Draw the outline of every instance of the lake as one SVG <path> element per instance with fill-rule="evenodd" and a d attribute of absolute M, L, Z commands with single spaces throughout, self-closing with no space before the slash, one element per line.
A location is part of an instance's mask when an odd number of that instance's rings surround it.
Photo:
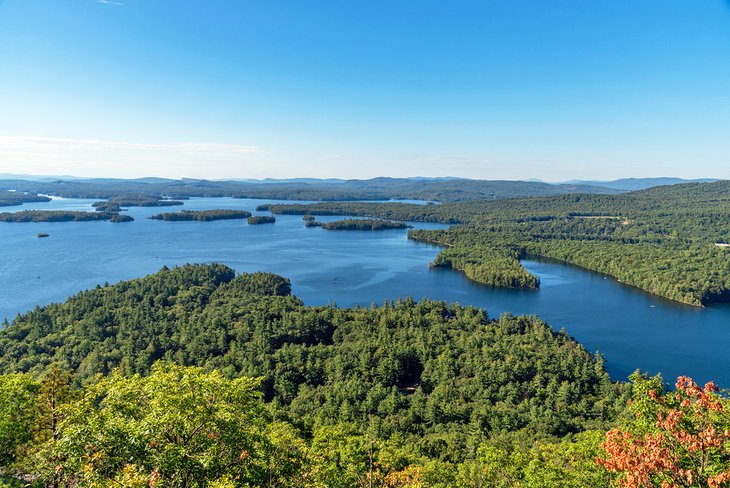
<path fill-rule="evenodd" d="M 257 205 L 275 201 L 225 198 L 193 198 L 180 207 L 131 208 L 127 213 L 137 219 L 132 223 L 86 222 L 46 223 L 0 223 L 0 318 L 11 320 L 16 314 L 47 303 L 62 301 L 76 292 L 99 284 L 140 277 L 166 267 L 191 262 L 223 262 L 240 272 L 269 271 L 291 278 L 293 292 L 311 306 L 332 303 L 342 306 L 369 305 L 408 296 L 420 299 L 426 297 L 482 307 L 493 317 L 505 312 L 538 315 L 556 329 L 564 328 L 590 351 L 605 354 L 607 369 L 614 379 L 625 379 L 636 367 L 652 374 L 659 372 L 672 384 L 678 375 L 691 375 L 696 381 L 716 380 L 721 387 L 730 387 L 730 305 L 700 309 L 657 298 L 601 275 L 558 263 L 529 261 L 523 263 L 528 270 L 542 278 L 539 291 L 493 289 L 471 282 L 462 273 L 427 267 L 439 251 L 437 247 L 408 240 L 406 230 L 365 231 L 327 231 L 320 228 L 305 228 L 301 216 L 277 216 L 276 224 L 248 225 L 243 219 L 208 222 L 165 222 L 146 219 L 152 214 L 169 211 L 221 208 L 254 210 Z M 51 202 L 0 208 L 1 212 L 34 209 L 92 210 L 90 199 L 55 199 Z M 432 229 L 447 227 L 439 224 L 413 223 L 417 228 Z M 36 238 L 38 232 L 51 234 L 47 239 Z M 321 221 L 335 220 L 339 217 L 321 217 Z"/>

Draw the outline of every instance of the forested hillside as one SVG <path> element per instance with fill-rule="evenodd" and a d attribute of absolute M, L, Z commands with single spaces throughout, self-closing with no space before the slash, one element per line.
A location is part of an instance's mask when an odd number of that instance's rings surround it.
<path fill-rule="evenodd" d="M 537 318 L 505 315 L 493 320 L 482 310 L 437 302 L 408 300 L 365 308 L 308 307 L 291 294 L 288 279 L 265 273 L 239 275 L 220 264 L 165 269 L 148 277 L 82 292 L 63 303 L 37 308 L 0 329 L 0 483 L 4 486 L 71 487 L 254 487 L 575 487 L 703 486 L 726 487 L 730 479 L 730 422 L 726 413 L 730 404 L 711 383 L 701 388 L 687 378 L 679 378 L 676 391 L 666 392 L 661 379 L 633 374 L 633 385 L 611 382 L 599 357 L 594 357 L 562 332 L 555 332 Z"/>
<path fill-rule="evenodd" d="M 552 258 L 610 275 L 626 283 L 663 297 L 694 305 L 730 301 L 730 252 L 727 247 L 716 245 L 730 242 L 730 181 L 720 181 L 712 183 L 694 183 L 661 187 L 620 195 L 562 195 L 545 198 L 508 199 L 485 202 L 446 203 L 439 205 L 425 205 L 361 203 L 323 203 L 311 205 L 276 205 L 269 208 L 274 213 L 324 215 L 343 214 L 406 220 L 460 223 L 445 231 L 410 231 L 411 238 L 447 246 L 433 264 L 463 270 L 472 279 L 490 285 L 534 288 L 539 284 L 517 261 L 524 258 Z"/>
<path fill-rule="evenodd" d="M 307 425 L 334 420 L 365 420 L 365 411 L 356 407 L 374 395 L 393 404 L 381 414 L 389 432 L 407 427 L 427 439 L 427 424 L 414 421 L 427 415 L 434 432 L 451 432 L 467 442 L 466 427 L 479 425 L 479 435 L 525 429 L 532 435 L 561 435 L 582 430 L 614 416 L 613 403 L 619 393 L 595 359 L 563 333 L 555 333 L 537 318 L 505 316 L 491 321 L 484 311 L 428 301 L 419 304 L 410 300 L 369 308 L 307 307 L 289 293 L 289 281 L 271 274 L 240 275 L 219 264 L 164 270 L 147 278 L 82 292 L 65 303 L 40 308 L 21 316 L 0 332 L 0 371 L 41 374 L 53 365 L 74 371 L 73 380 L 77 385 L 118 368 L 122 374 L 147 374 L 158 359 L 222 370 L 227 376 L 261 377 L 264 397 L 294 412 Z M 467 445 L 458 445 L 455 454 L 458 458 Z"/>
<path fill-rule="evenodd" d="M 333 449 L 373 449 L 380 476 L 407 466 L 435 463 L 456 473 L 458 465 L 474 458 L 480 446 L 490 442 L 549 442 L 590 429 L 605 428 L 621 411 L 627 389 L 610 381 L 600 362 L 563 333 L 556 333 L 537 318 L 505 316 L 491 320 L 484 311 L 428 301 L 419 303 L 409 300 L 368 308 L 308 307 L 290 293 L 289 280 L 265 273 L 237 276 L 223 265 L 191 266 L 164 270 L 149 277 L 83 292 L 63 303 L 40 308 L 19 317 L 0 331 L 0 372 L 28 374 L 12 377 L 33 392 L 37 379 L 47 377 L 50 371 L 69 372 L 69 395 L 92 395 L 78 405 L 82 409 L 95 409 L 92 397 L 121 394 L 120 401 L 135 388 L 147 388 L 145 380 L 134 378 L 135 373 L 147 378 L 152 371 L 176 377 L 185 374 L 166 365 L 154 370 L 156 361 L 203 368 L 197 375 L 217 369 L 216 382 L 228 382 L 227 378 L 259 378 L 246 382 L 247 402 L 258 403 L 256 391 L 261 393 L 258 418 L 277 418 L 308 447 L 324 455 Z M 331 476 L 344 476 L 341 486 L 352 486 L 365 470 L 358 459 L 329 459 Z M 103 435 L 89 425 L 74 433 L 60 449 L 67 449 Z M 86 411 L 72 414 L 74 425 L 83 424 L 94 415 Z M 113 375 L 99 383 L 96 374 Z M 106 408 L 123 409 L 110 403 Z"/>
<path fill-rule="evenodd" d="M 9 206 L 22 205 L 23 203 L 38 202 L 48 202 L 52 199 L 48 197 L 39 195 L 32 193 L 26 193 L 14 191 L 0 190 L 0 206 Z"/>

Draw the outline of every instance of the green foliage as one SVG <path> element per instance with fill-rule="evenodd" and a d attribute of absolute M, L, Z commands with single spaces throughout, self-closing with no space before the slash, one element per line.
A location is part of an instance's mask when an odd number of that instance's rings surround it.
<path fill-rule="evenodd" d="M 203 486 L 226 475 L 254 484 L 263 479 L 265 471 L 265 429 L 266 415 L 258 391 L 258 382 L 247 378 L 228 380 L 218 372 L 204 373 L 201 369 L 159 364 L 145 377 L 125 377 L 117 372 L 86 387 L 80 399 L 66 406 L 61 435 L 55 447 L 65 473 L 83 473 L 82 483 L 102 483 L 123 476 L 130 471 L 148 476 L 156 486 Z"/>
<path fill-rule="evenodd" d="M 274 274 L 261 272 L 255 273 L 244 273 L 235 277 L 229 285 L 221 288 L 221 293 L 231 296 L 233 295 L 240 296 L 243 300 L 248 294 L 262 297 L 267 296 L 274 296 L 285 297 L 291 294 L 291 284 L 289 279 Z"/>
<path fill-rule="evenodd" d="M 34 418 L 35 404 L 39 386 L 38 382 L 26 375 L 20 374 L 0 375 L 0 466 L 9 466 L 17 459 L 19 447 L 29 442 L 32 437 L 32 429 Z"/>
<path fill-rule="evenodd" d="M 398 222 L 375 219 L 345 219 L 322 224 L 321 227 L 327 230 L 377 230 L 400 229 L 405 229 L 409 227 L 408 225 L 402 222 Z"/>
<path fill-rule="evenodd" d="M 208 210 L 197 211 L 183 210 L 179 212 L 165 213 L 158 214 L 148 217 L 151 219 L 170 221 L 208 221 L 234 219 L 246 219 L 252 216 L 250 212 L 242 210 L 218 209 Z"/>
<path fill-rule="evenodd" d="M 30 388 L 29 401 L 39 405 L 55 399 L 55 409 L 30 408 L 25 411 L 31 435 L 21 441 L 22 462 L 8 464 L 4 459 L 0 464 L 5 476 L 0 486 L 23 486 L 22 479 L 35 481 L 34 486 L 211 487 L 274 486 L 285 487 L 417 486 L 422 487 L 553 487 L 608 486 L 609 474 L 594 462 L 605 434 L 601 431 L 589 431 L 557 441 L 539 440 L 533 444 L 524 436 L 499 436 L 476 447 L 473 455 L 458 463 L 419 456 L 407 439 L 397 435 L 385 440 L 379 431 L 377 418 L 372 416 L 364 429 L 351 422 L 322 425 L 306 436 L 287 420 L 273 420 L 258 391 L 258 381 L 247 378 L 227 379 L 218 371 L 206 372 L 200 368 L 158 363 L 147 377 L 126 377 L 117 372 L 98 378 L 69 396 L 67 377 L 58 369 L 46 376 L 40 388 Z M 0 383 L 35 383 L 26 374 L 0 376 Z M 49 419 L 57 419 L 53 431 L 32 426 L 48 425 Z"/>
<path fill-rule="evenodd" d="M 447 230 L 409 231 L 410 238 L 440 245 L 446 248 L 434 263 L 463 270 L 470 278 L 492 286 L 536 287 L 537 283 L 515 260 L 530 258 L 545 258 L 558 260 L 612 276 L 621 281 L 662 297 L 694 305 L 702 305 L 730 301 L 730 251 L 715 244 L 730 242 L 730 181 L 720 181 L 713 183 L 696 183 L 662 187 L 619 195 L 561 195 L 552 197 L 457 203 L 424 206 L 392 203 L 324 203 L 309 205 L 274 205 L 270 210 L 275 213 L 364 216 L 403 220 L 461 223 Z"/>
<path fill-rule="evenodd" d="M 567 438 L 559 442 L 551 442 L 539 441 L 531 445 L 496 446 L 488 443 L 481 446 L 478 450 L 475 457 L 457 466 L 457 479 L 453 486 L 468 488 L 498 488 L 519 487 L 542 488 L 564 487 L 566 488 L 609 487 L 612 476 L 595 462 L 596 457 L 602 453 L 601 444 L 605 437 L 605 431 L 589 431 Z"/>
<path fill-rule="evenodd" d="M 64 211 L 27 210 L 10 213 L 8 212 L 0 213 L 0 222 L 57 222 L 80 221 L 90 221 L 111 220 L 114 214 L 103 212 Z"/>
<path fill-rule="evenodd" d="M 194 329 L 181 337 L 180 323 L 190 314 L 204 306 L 221 284 L 231 282 L 236 275 L 230 268 L 217 264 L 206 266 L 189 265 L 175 270 L 164 269 L 153 276 L 80 293 L 65 303 L 36 309 L 18 318 L 15 322 L 18 326 L 9 326 L 0 331 L 0 371 L 28 371 L 40 376 L 53 362 L 74 371 L 79 379 L 91 378 L 97 373 L 108 373 L 117 366 L 126 374 L 148 372 L 153 363 L 167 354 L 175 353 L 179 343 L 191 339 L 199 348 Z"/>
<path fill-rule="evenodd" d="M 703 389 L 682 378 L 676 392 L 665 392 L 660 378 L 633 377 L 632 417 L 604 435 L 622 416 L 629 387 L 609 381 L 600 358 L 594 358 L 565 334 L 555 332 L 537 318 L 506 315 L 492 321 L 483 310 L 438 302 L 405 300 L 367 308 L 305 307 L 291 292 L 288 279 L 265 273 L 236 275 L 229 267 L 214 265 L 186 265 L 141 279 L 82 292 L 65 303 L 36 308 L 0 331 L 0 403 L 0 474 L 11 486 L 27 480 L 48 486 L 419 486 L 602 487 L 631 480 L 628 470 L 640 466 L 650 482 L 687 482 L 687 471 L 704 466 L 693 478 L 721 485 L 727 481 L 728 403 L 711 385 Z M 401 204 L 324 204 L 278 208 L 288 213 L 353 214 L 403 219 L 465 222 L 446 231 L 412 231 L 411 237 L 445 246 L 433 264 L 463 270 L 470 278 L 496 286 L 538 287 L 539 281 L 524 270 L 518 260 L 546 256 L 601 271 L 660 295 L 695 304 L 729 299 L 729 254 L 714 243 L 730 241 L 728 183 L 682 185 L 617 196 L 589 195 L 421 206 Z"/>
<path fill-rule="evenodd" d="M 730 252 L 714 244 L 730 240 L 730 202 L 728 181 L 660 188 L 618 196 L 564 196 L 541 199 L 502 201 L 483 206 L 484 214 L 472 216 L 470 224 L 453 227 L 447 231 L 410 231 L 410 238 L 435 243 L 447 247 L 435 261 L 436 265 L 457 262 L 455 268 L 462 269 L 474 279 L 495 286 L 521 282 L 526 272 L 510 258 L 550 258 L 573 264 L 612 276 L 625 283 L 663 297 L 694 305 L 701 305 L 730 300 Z M 469 268 L 467 264 L 488 271 L 480 274 Z"/>
<path fill-rule="evenodd" d="M 588 429 L 606 427 L 622 408 L 625 388 L 610 381 L 600 362 L 563 333 L 558 333 L 536 318 L 505 315 L 491 321 L 483 310 L 431 301 L 417 303 L 410 299 L 369 308 L 307 307 L 290 294 L 289 280 L 263 272 L 235 277 L 232 269 L 219 265 L 186 265 L 144 278 L 80 293 L 65 303 L 40 308 L 20 317 L 0 332 L 0 372 L 26 371 L 39 376 L 53 364 L 75 371 L 70 383 L 77 386 L 95 382 L 97 373 L 115 375 L 101 383 L 106 388 L 125 377 L 151 374 L 158 359 L 220 371 L 227 378 L 260 377 L 260 390 L 276 418 L 294 427 L 281 442 L 292 447 L 291 464 L 317 466 L 318 459 L 299 449 L 295 433 L 301 431 L 304 438 L 343 436 L 343 449 L 359 449 L 359 454 L 333 453 L 324 467 L 312 468 L 326 478 L 349 458 L 347 483 L 365 476 L 384 480 L 391 474 L 433 462 L 454 466 L 471 458 L 487 439 L 520 434 L 530 439 L 552 439 Z M 78 421 L 96 417 L 85 411 Z"/>
<path fill-rule="evenodd" d="M 466 247 L 450 247 L 441 252 L 431 265 L 435 267 L 449 267 L 464 272 L 467 277 L 480 283 L 496 287 L 537 289 L 540 283 L 539 278 L 531 274 L 523 268 L 518 259 L 519 253 L 503 248 L 491 249 L 477 245 Z"/>
<path fill-rule="evenodd" d="M 253 225 L 264 224 L 268 224 L 275 223 L 276 219 L 272 216 L 251 216 L 247 218 L 247 223 Z"/>

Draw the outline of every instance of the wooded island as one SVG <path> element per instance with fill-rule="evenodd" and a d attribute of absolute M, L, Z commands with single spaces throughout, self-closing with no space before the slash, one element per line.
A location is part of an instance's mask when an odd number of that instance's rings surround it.
<path fill-rule="evenodd" d="M 169 221 L 209 221 L 235 219 L 246 219 L 252 216 L 250 212 L 243 210 L 217 209 L 211 210 L 200 210 L 196 211 L 188 210 L 183 210 L 179 212 L 165 213 L 158 214 L 148 217 L 151 219 Z"/>
<path fill-rule="evenodd" d="M 64 211 L 60 210 L 53 211 L 41 210 L 24 210 L 24 211 L 0 213 L 0 222 L 14 223 L 31 222 L 65 222 L 98 221 L 107 220 L 113 222 L 124 222 L 134 220 L 129 216 L 124 216 L 117 214 L 105 212 Z"/>
<path fill-rule="evenodd" d="M 398 229 L 405 229 L 411 227 L 402 222 L 396 222 L 387 220 L 375 219 L 344 219 L 321 224 L 321 228 L 328 230 L 364 230 L 368 231 Z"/>
<path fill-rule="evenodd" d="M 252 216 L 247 218 L 247 223 L 252 225 L 265 224 L 270 224 L 275 223 L 276 219 L 272 216 Z"/>

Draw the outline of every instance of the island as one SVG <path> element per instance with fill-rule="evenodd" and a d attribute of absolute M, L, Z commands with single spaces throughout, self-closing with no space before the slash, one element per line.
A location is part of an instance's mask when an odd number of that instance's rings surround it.
<path fill-rule="evenodd" d="M 314 220 L 308 220 L 306 221 L 305 222 L 305 227 L 322 227 L 324 224 L 321 222 Z"/>
<path fill-rule="evenodd" d="M 14 223 L 31 222 L 40 222 L 101 221 L 105 220 L 117 222 L 124 220 L 112 220 L 116 217 L 122 217 L 117 214 L 102 212 L 64 211 L 28 210 L 11 213 L 11 212 L 0 213 L 0 222 Z"/>
<path fill-rule="evenodd" d="M 161 213 L 149 217 L 149 219 L 168 221 L 212 221 L 219 220 L 242 219 L 246 219 L 252 216 L 250 212 L 243 210 L 217 209 L 211 210 L 203 210 L 197 211 L 185 210 L 178 212 Z"/>
<path fill-rule="evenodd" d="M 95 208 L 109 209 L 106 211 L 117 211 L 122 207 L 154 207 L 173 206 L 184 205 L 183 201 L 179 200 L 166 199 L 146 194 L 125 194 L 112 197 L 105 201 L 99 201 L 92 204 Z"/>
<path fill-rule="evenodd" d="M 250 216 L 252 217 L 248 217 L 247 222 L 252 225 L 265 224 L 275 223 L 276 219 L 272 216 Z"/>
<path fill-rule="evenodd" d="M 41 232 L 37 234 L 37 238 L 44 238 L 49 237 L 49 234 Z"/>
<path fill-rule="evenodd" d="M 306 221 L 314 221 L 315 219 L 316 218 L 312 215 L 310 214 L 306 214 L 303 216 L 303 220 Z"/>
<path fill-rule="evenodd" d="M 396 222 L 387 220 L 373 219 L 345 219 L 321 224 L 321 228 L 328 230 L 362 230 L 366 231 L 398 229 L 404 229 L 412 227 L 402 222 Z"/>
<path fill-rule="evenodd" d="M 96 211 L 101 212 L 118 212 L 122 211 L 122 207 L 117 203 L 112 202 L 108 201 L 99 201 L 92 204 Z"/>
<path fill-rule="evenodd" d="M 110 222 L 115 223 L 119 223 L 130 222 L 134 221 L 134 218 L 128 215 L 124 215 L 115 213 L 112 213 L 110 218 Z"/>

